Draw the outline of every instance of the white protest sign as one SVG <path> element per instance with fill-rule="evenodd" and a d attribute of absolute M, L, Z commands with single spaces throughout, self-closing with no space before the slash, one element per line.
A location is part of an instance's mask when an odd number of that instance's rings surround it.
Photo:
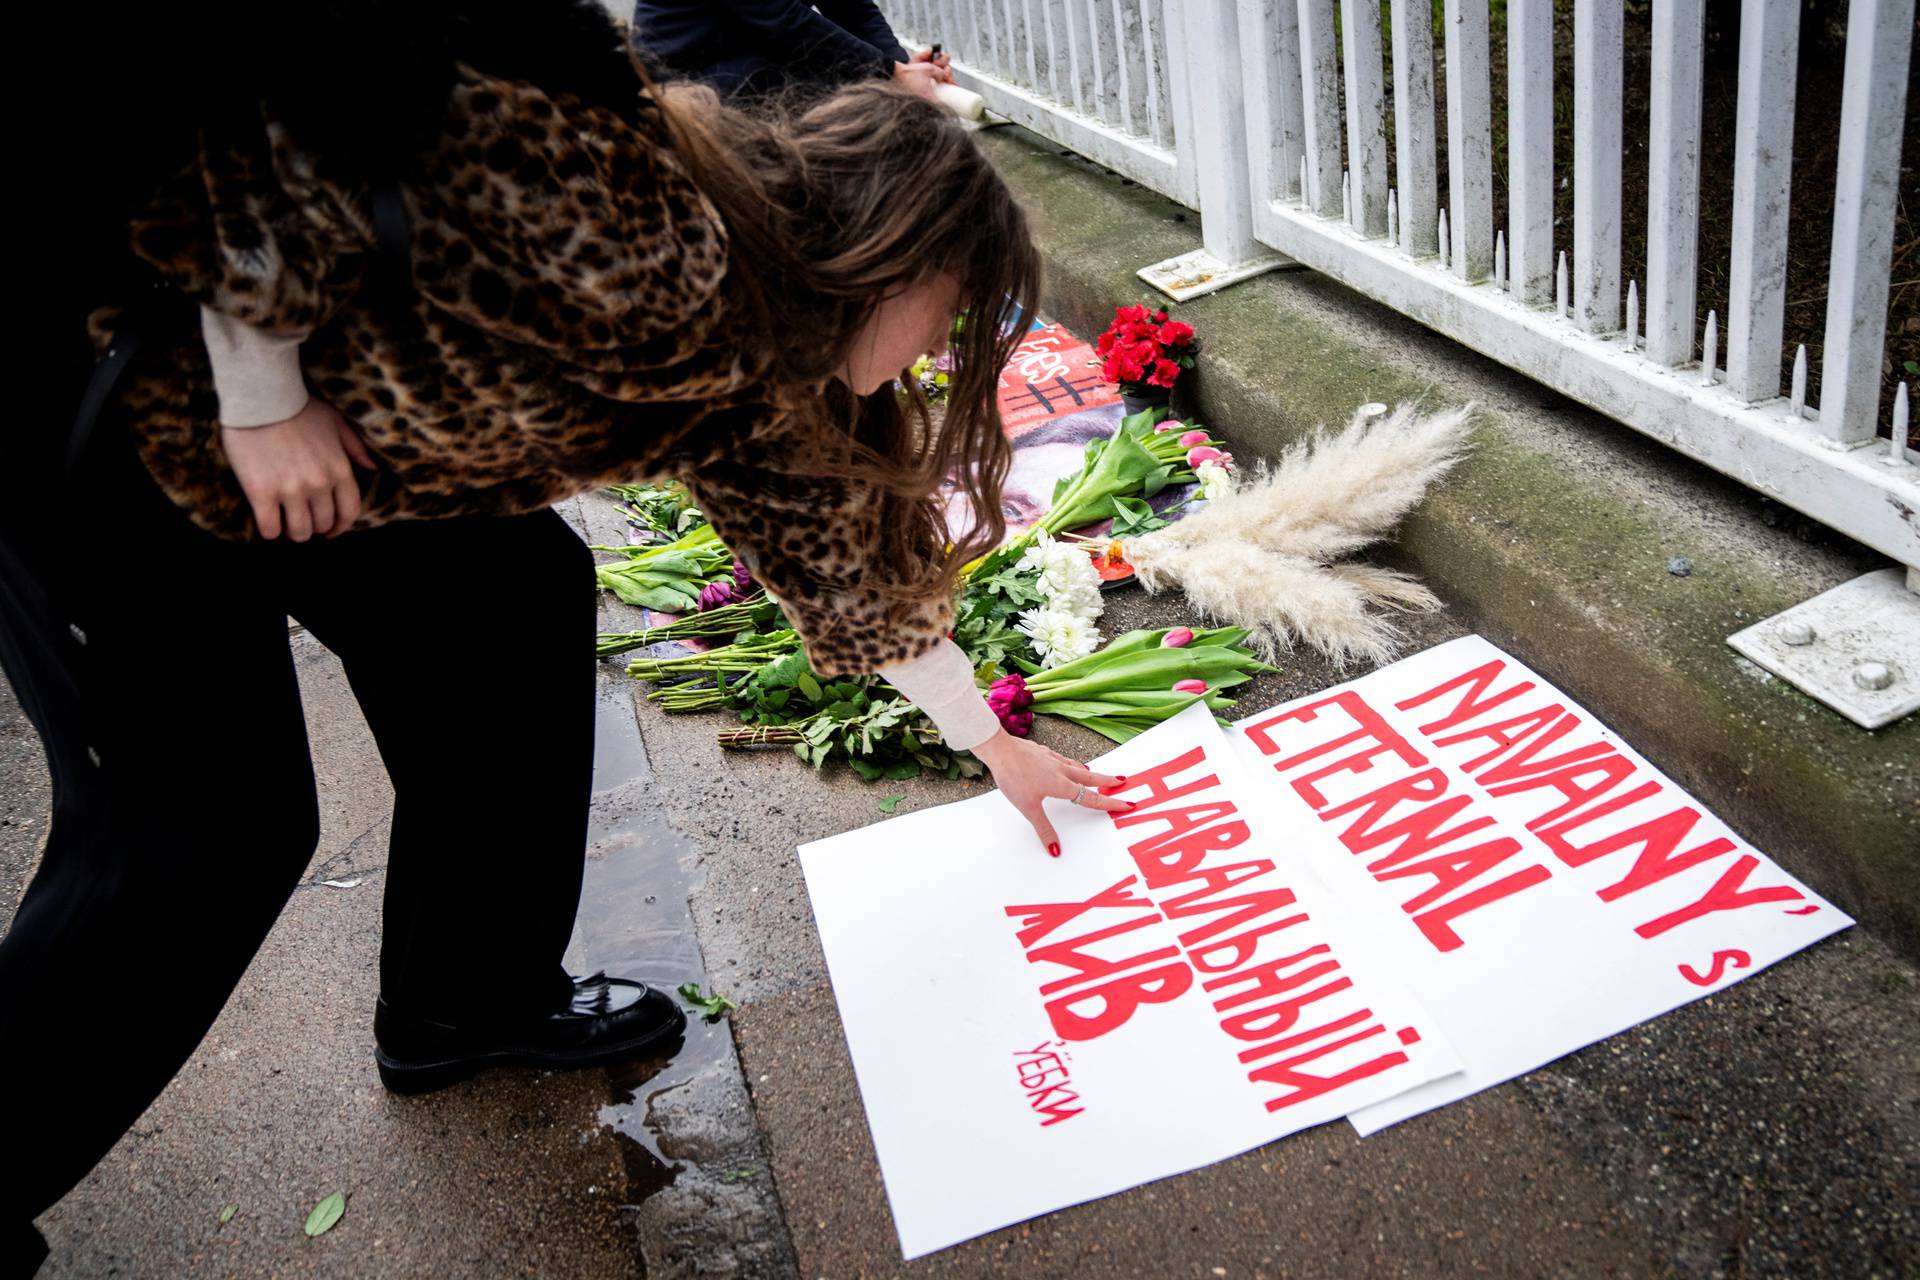
<path fill-rule="evenodd" d="M 1449 642 L 1358 679 L 1240 720 L 1237 740 L 1325 885 L 1372 926 L 1369 939 L 1386 945 L 1394 975 L 1413 992 L 1466 1063 L 1464 1071 L 1355 1112 L 1351 1120 L 1363 1135 L 1494 1085 L 1727 985 L 1853 923 L 1847 916 L 1760 854 L 1581 707 L 1517 661 L 1477 635 Z"/>
<path fill-rule="evenodd" d="M 1065 855 L 1048 858 L 1028 825 L 999 793 L 909 815 L 801 848 L 802 865 L 902 1248 L 908 1259 L 1046 1212 L 1217 1161 L 1456 1071 L 1459 1061 L 1386 969 L 1371 928 L 1355 924 L 1306 868 L 1231 741 L 1198 705 L 1104 757 L 1097 767 L 1128 777 L 1128 815 L 1052 806 Z"/>

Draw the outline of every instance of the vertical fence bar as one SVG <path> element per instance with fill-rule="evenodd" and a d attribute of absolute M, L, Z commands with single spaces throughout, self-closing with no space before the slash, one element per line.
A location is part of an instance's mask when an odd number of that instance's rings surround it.
<path fill-rule="evenodd" d="M 1553 144 L 1554 122 L 1553 89 L 1554 0 L 1508 0 L 1508 272 L 1514 297 L 1526 307 L 1549 307 L 1553 297 Z"/>
<path fill-rule="evenodd" d="M 963 47 L 968 61 L 981 71 L 989 71 L 979 8 L 969 0 L 942 0 L 953 21 L 953 39 Z"/>
<path fill-rule="evenodd" d="M 1902 131 L 1915 0 L 1852 0 L 1849 13 L 1818 425 L 1821 436 L 1841 445 L 1871 440 L 1876 433 L 1887 311 L 1893 226 L 1899 194 Z"/>
<path fill-rule="evenodd" d="M 1452 270 L 1469 283 L 1488 277 L 1492 267 L 1491 108 L 1488 0 L 1444 0 L 1449 169 L 1449 207 Z"/>
<path fill-rule="evenodd" d="M 1146 133 L 1145 90 L 1145 75 L 1140 26 L 1140 13 L 1136 0 L 1111 0 L 1110 8 L 1112 17 L 1118 68 L 1118 91 L 1122 127 L 1126 133 L 1138 135 Z"/>
<path fill-rule="evenodd" d="M 1067 52 L 1072 107 L 1083 115 L 1097 115 L 1097 104 L 1094 96 L 1092 67 L 1093 59 L 1091 35 L 1086 22 L 1087 12 L 1080 0 L 1050 0 L 1056 11 L 1056 24 L 1063 29 Z"/>
<path fill-rule="evenodd" d="M 1308 206 L 1317 216 L 1330 217 L 1340 214 L 1340 110 L 1337 56 L 1335 52 L 1333 0 L 1298 0 L 1297 11 L 1300 39 L 1303 104 L 1303 125 L 1308 184 Z"/>
<path fill-rule="evenodd" d="M 1052 102 L 1063 105 L 1071 100 L 1071 95 L 1067 80 L 1067 61 L 1064 44 L 1064 34 L 1056 28 L 1056 6 L 1053 0 L 1029 0 L 1029 30 L 1036 49 L 1035 58 L 1040 63 L 1035 89 Z"/>
<path fill-rule="evenodd" d="M 1387 152 L 1379 0 L 1341 0 L 1348 155 L 1353 203 L 1348 215 L 1353 226 L 1366 238 L 1378 238 L 1386 234 Z"/>
<path fill-rule="evenodd" d="M 1169 149 L 1174 146 L 1170 86 L 1174 71 L 1170 62 L 1166 28 L 1167 16 L 1163 0 L 1141 0 L 1142 22 L 1146 37 L 1147 100 L 1149 135 L 1157 145 Z"/>
<path fill-rule="evenodd" d="M 1093 76 L 1093 115 L 1110 125 L 1120 127 L 1118 64 L 1114 30 L 1111 23 L 1111 7 L 1105 0 L 1082 0 L 1085 10 L 1092 54 Z"/>
<path fill-rule="evenodd" d="M 1247 125 L 1241 73 L 1235 0 L 1185 0 L 1178 6 L 1182 25 L 1182 60 L 1174 72 L 1190 81 L 1204 72 L 1206 89 L 1189 95 L 1190 126 L 1177 142 L 1179 153 L 1192 156 L 1205 251 L 1228 266 L 1246 262 L 1261 252 L 1253 236 Z"/>
<path fill-rule="evenodd" d="M 1036 18 L 1036 0 L 1017 0 L 1018 12 L 1016 29 L 1022 56 L 1021 64 L 1028 87 L 1038 95 L 1050 97 L 1050 87 L 1044 77 L 1047 67 L 1044 50 L 1044 44 Z"/>
<path fill-rule="evenodd" d="M 1004 79 L 1025 87 L 1030 85 L 1025 58 L 1025 41 L 1023 0 L 993 0 L 999 7 L 999 12 Z"/>
<path fill-rule="evenodd" d="M 1621 176 L 1623 147 L 1623 0 L 1575 0 L 1574 97 L 1575 106 L 1574 149 L 1573 313 L 1576 324 L 1591 333 L 1610 333 L 1620 327 Z"/>
<path fill-rule="evenodd" d="M 1303 145 L 1297 14 L 1294 0 L 1262 0 L 1238 5 L 1242 75 L 1248 113 L 1248 143 L 1253 199 L 1260 204 L 1299 197 Z"/>
<path fill-rule="evenodd" d="M 1437 254 L 1437 153 L 1433 82 L 1433 59 L 1430 8 L 1407 0 L 1395 0 L 1391 5 L 1397 213 L 1402 249 L 1419 258 Z"/>
<path fill-rule="evenodd" d="M 1793 128 L 1801 0 L 1744 0 L 1741 18 L 1728 310 L 1727 388 L 1748 403 L 1774 398 L 1780 392 Z"/>
<path fill-rule="evenodd" d="M 1644 346 L 1649 359 L 1670 366 L 1687 363 L 1693 352 L 1700 186 L 1700 148 L 1705 0 L 1659 0 L 1653 5 L 1650 83 L 1647 285 Z"/>

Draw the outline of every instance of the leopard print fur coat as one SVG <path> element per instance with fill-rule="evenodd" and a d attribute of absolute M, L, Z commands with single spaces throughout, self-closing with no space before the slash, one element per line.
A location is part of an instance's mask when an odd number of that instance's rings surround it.
<path fill-rule="evenodd" d="M 668 145 L 651 99 L 632 123 L 605 109 L 466 70 L 455 87 L 439 144 L 402 191 L 410 226 L 414 287 L 397 299 L 365 286 L 377 257 L 369 191 L 339 178 L 263 112 L 239 124 L 203 129 L 197 161 L 157 196 L 132 227 L 133 250 L 193 301 L 277 336 L 298 337 L 308 385 L 356 425 L 380 468 L 363 482 L 362 528 L 393 520 L 529 512 L 596 487 L 675 476 L 686 482 L 724 539 L 782 603 L 822 674 L 865 672 L 922 654 L 947 633 L 949 602 L 907 599 L 878 585 L 863 555 L 892 500 L 859 481 L 794 476 L 799 440 L 787 427 L 796 398 L 822 390 L 770 386 L 764 356 L 726 326 L 727 229 Z M 257 536 L 248 504 L 223 455 L 211 373 L 197 331 L 142 354 L 118 399 L 140 454 L 161 489 L 208 532 L 232 540 Z M 112 342 L 115 312 L 95 314 L 95 344 Z"/>

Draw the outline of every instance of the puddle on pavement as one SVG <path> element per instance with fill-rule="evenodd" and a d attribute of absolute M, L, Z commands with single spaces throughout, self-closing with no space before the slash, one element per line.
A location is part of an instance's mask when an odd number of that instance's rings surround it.
<path fill-rule="evenodd" d="M 619 663 L 601 668 L 596 726 L 594 793 L 587 860 L 573 963 L 642 981 L 672 995 L 688 981 L 706 983 L 687 897 L 699 887 L 690 846 L 669 824 L 653 795 L 651 770 L 638 729 L 630 687 Z M 651 1118 L 652 1102 L 712 1069 L 720 1069 L 734 1051 L 728 1027 L 690 1012 L 685 1039 L 671 1054 L 637 1059 L 608 1068 L 614 1101 L 602 1108 L 599 1119 L 626 1139 L 630 1202 L 635 1204 L 671 1184 L 684 1165 L 672 1155 L 674 1135 L 658 1131 Z"/>

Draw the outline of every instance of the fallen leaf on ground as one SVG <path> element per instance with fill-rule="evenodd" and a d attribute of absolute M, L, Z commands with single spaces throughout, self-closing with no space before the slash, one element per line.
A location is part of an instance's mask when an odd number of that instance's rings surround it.
<path fill-rule="evenodd" d="M 309 1213 L 304 1226 L 305 1234 L 310 1237 L 316 1237 L 330 1230 L 344 1214 L 345 1200 L 342 1192 L 336 1191 L 318 1202 Z"/>
<path fill-rule="evenodd" d="M 711 996 L 702 995 L 700 984 L 692 982 L 681 984 L 678 990 L 679 995 L 708 1019 L 713 1020 L 737 1008 L 733 1002 L 717 993 Z"/>

